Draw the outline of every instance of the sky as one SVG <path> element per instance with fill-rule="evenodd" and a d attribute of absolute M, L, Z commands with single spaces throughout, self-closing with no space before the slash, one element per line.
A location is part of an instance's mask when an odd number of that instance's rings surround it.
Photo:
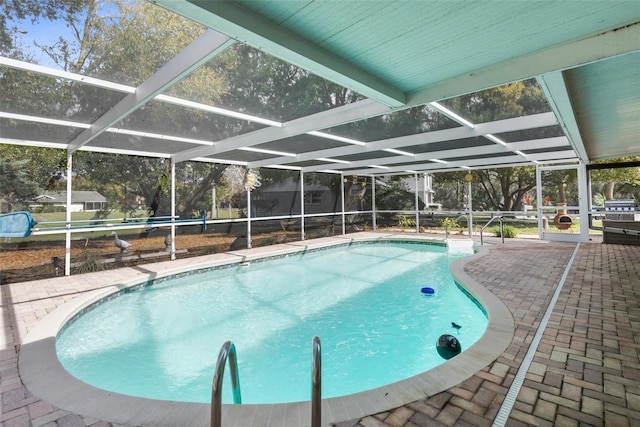
<path fill-rule="evenodd" d="M 71 31 L 62 21 L 52 21 L 45 19 L 41 19 L 33 24 L 29 18 L 24 20 L 7 20 L 7 28 L 17 28 L 18 32 L 15 37 L 17 41 L 16 45 L 20 47 L 36 60 L 38 64 L 58 69 L 60 68 L 39 48 L 34 44 L 36 42 L 41 45 L 49 46 L 55 44 L 61 36 L 69 41 L 73 39 Z"/>

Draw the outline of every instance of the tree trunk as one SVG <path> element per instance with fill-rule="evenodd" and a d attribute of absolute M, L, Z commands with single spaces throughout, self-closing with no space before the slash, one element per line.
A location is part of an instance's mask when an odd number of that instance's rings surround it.
<path fill-rule="evenodd" d="M 566 203 L 566 199 L 565 186 L 563 182 L 559 182 L 558 185 L 558 195 L 559 201 L 558 199 L 557 203 Z"/>
<path fill-rule="evenodd" d="M 605 200 L 613 200 L 614 198 L 614 192 L 615 182 L 607 182 L 605 185 L 604 192 Z"/>
<path fill-rule="evenodd" d="M 208 175 L 202 179 L 200 183 L 187 195 L 183 197 L 179 206 L 176 206 L 177 212 L 175 213 L 179 216 L 188 218 L 195 209 L 195 207 L 199 201 L 203 199 L 213 184 L 218 183 L 225 169 L 223 168 L 212 167 Z"/>
<path fill-rule="evenodd" d="M 68 64 L 68 71 L 78 74 L 85 64 L 90 53 L 91 49 L 90 45 L 91 41 L 91 31 L 95 24 L 95 21 L 98 9 L 98 1 L 91 1 L 88 5 L 82 33 L 81 35 L 74 25 L 70 25 L 74 32 L 79 45 L 78 58 L 70 64 Z M 72 61 L 73 58 L 65 58 L 65 61 Z"/>
<path fill-rule="evenodd" d="M 499 177 L 502 196 L 503 202 L 503 211 L 509 211 L 513 210 L 513 201 L 511 191 L 511 173 L 507 173 Z"/>

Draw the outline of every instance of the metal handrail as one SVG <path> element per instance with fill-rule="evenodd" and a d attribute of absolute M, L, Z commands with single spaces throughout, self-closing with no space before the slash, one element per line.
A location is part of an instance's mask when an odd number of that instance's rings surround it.
<path fill-rule="evenodd" d="M 468 221 L 468 215 L 470 214 L 466 213 L 464 214 L 462 214 L 457 217 L 454 221 L 455 222 L 457 222 L 459 219 L 464 218 Z"/>
<path fill-rule="evenodd" d="M 311 427 L 320 427 L 321 423 L 321 348 L 319 336 L 314 336 L 312 340 L 312 382 L 311 405 Z"/>
<path fill-rule="evenodd" d="M 211 427 L 221 427 L 222 403 L 222 385 L 225 365 L 228 355 L 230 359 L 230 371 L 232 378 L 233 399 L 235 404 L 241 404 L 241 395 L 236 351 L 234 345 L 231 341 L 227 341 L 223 345 L 220 350 L 216 364 L 213 380 L 212 388 L 211 409 Z"/>
<path fill-rule="evenodd" d="M 493 221 L 497 219 L 499 221 L 501 230 L 501 240 L 504 245 L 504 227 L 503 223 L 502 218 L 501 216 L 495 216 L 490 219 L 481 229 L 480 234 L 480 242 L 482 246 L 483 244 L 483 232 L 487 226 L 491 224 Z"/>
<path fill-rule="evenodd" d="M 588 213 L 588 220 L 589 218 L 588 225 L 589 229 L 601 231 L 610 233 L 619 234 L 625 235 L 640 236 L 640 230 L 629 229 L 625 228 L 614 227 L 602 226 L 597 226 L 593 225 L 592 213 Z"/>

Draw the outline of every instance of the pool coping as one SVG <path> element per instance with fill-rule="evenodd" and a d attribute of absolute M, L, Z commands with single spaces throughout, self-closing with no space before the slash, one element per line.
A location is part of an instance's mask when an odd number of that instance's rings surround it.
<path fill-rule="evenodd" d="M 210 405 L 206 403 L 189 403 L 155 400 L 128 396 L 110 392 L 89 385 L 70 375 L 59 362 L 55 350 L 55 338 L 64 323 L 86 306 L 102 299 L 109 294 L 136 284 L 196 269 L 249 261 L 270 256 L 276 256 L 352 242 L 393 240 L 434 241 L 417 235 L 400 234 L 363 233 L 357 236 L 339 236 L 244 250 L 123 269 L 124 275 L 111 272 L 91 273 L 91 279 L 105 287 L 85 293 L 48 314 L 31 329 L 22 342 L 19 360 L 20 374 L 25 385 L 34 395 L 59 408 L 96 419 L 120 424 L 170 426 L 209 426 Z M 513 318 L 506 305 L 463 271 L 465 264 L 486 254 L 488 250 L 482 246 L 476 254 L 456 261 L 450 266 L 454 280 L 485 308 L 488 318 L 487 329 L 480 339 L 462 353 L 435 368 L 405 380 L 356 394 L 324 399 L 322 403 L 322 424 L 327 425 L 389 410 L 436 394 L 464 381 L 494 361 L 510 345 L 515 329 Z M 310 401 L 281 404 L 258 404 L 224 405 L 222 416 L 224 425 L 297 427 L 310 424 L 311 415 Z"/>

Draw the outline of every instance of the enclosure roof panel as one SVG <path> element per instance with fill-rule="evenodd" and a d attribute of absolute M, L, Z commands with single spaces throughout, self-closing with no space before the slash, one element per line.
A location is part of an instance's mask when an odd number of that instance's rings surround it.
<path fill-rule="evenodd" d="M 0 143 L 49 145 L 73 151 L 78 149 L 173 158 L 175 162 L 216 159 L 249 167 L 297 167 L 309 172 L 325 169 L 349 172 L 428 171 L 580 159 L 586 163 L 605 158 L 640 154 L 640 13 L 640 2 L 628 0 L 494 2 L 406 1 L 254 1 L 156 0 L 152 2 L 199 26 L 180 52 L 145 74 L 127 77 L 75 72 L 13 58 L 0 57 L 0 78 L 5 89 L 0 95 Z M 60 87 L 59 91 L 95 107 L 80 109 L 74 104 L 51 104 L 35 92 L 30 99 L 17 97 L 20 81 Z M 515 82 L 523 93 L 542 89 L 547 102 L 516 109 L 497 108 Z M 256 65 L 251 69 L 234 68 L 234 57 Z M 245 73 L 229 86 L 222 77 L 231 73 Z"/>

